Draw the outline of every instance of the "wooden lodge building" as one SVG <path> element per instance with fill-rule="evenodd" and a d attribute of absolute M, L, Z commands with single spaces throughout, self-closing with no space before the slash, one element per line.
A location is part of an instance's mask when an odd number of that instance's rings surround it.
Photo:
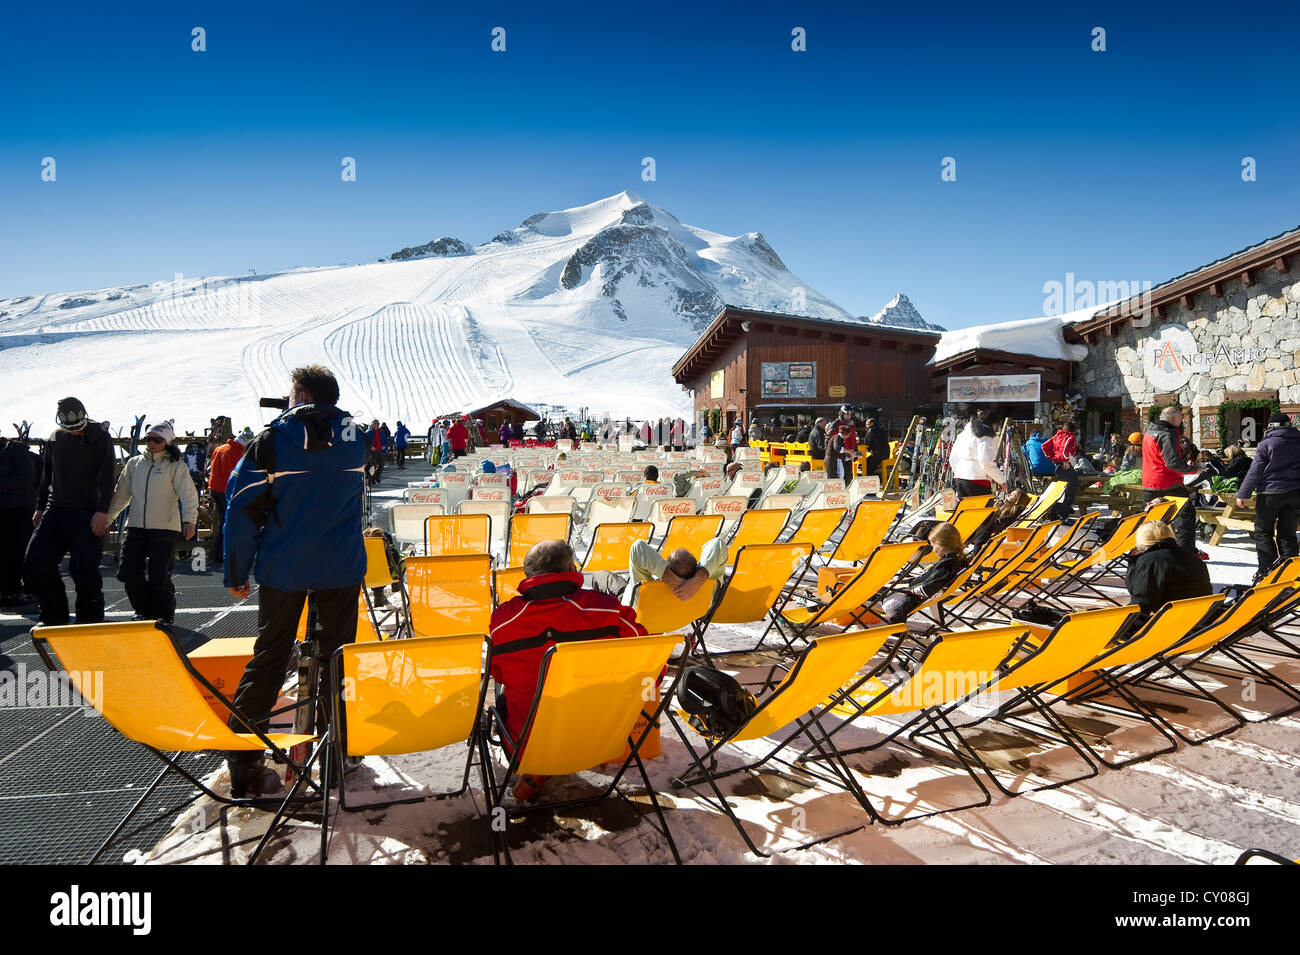
<path fill-rule="evenodd" d="M 894 432 L 905 426 L 911 415 L 930 401 L 930 375 L 927 367 L 940 333 L 849 321 L 828 320 L 725 306 L 673 368 L 674 380 L 692 394 L 696 427 L 706 422 L 716 431 L 740 420 L 746 429 L 755 416 L 766 425 L 774 421 L 787 438 L 819 416 L 833 417 L 841 406 L 878 408 Z"/>

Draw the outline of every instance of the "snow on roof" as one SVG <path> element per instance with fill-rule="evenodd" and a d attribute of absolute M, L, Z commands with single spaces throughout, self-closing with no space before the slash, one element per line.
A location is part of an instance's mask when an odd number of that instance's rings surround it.
<path fill-rule="evenodd" d="M 941 336 L 930 364 L 936 364 L 961 354 L 978 349 L 993 350 L 1054 360 L 1080 361 L 1088 355 L 1086 346 L 1067 344 L 1061 331 L 1068 325 L 1088 320 L 1097 313 L 1111 306 L 1115 302 L 1108 302 L 1060 315 L 997 323 L 944 332 Z"/>
<path fill-rule="evenodd" d="M 512 398 L 501 398 L 470 409 L 464 409 L 455 413 L 455 415 L 447 415 L 443 417 L 453 417 L 457 415 L 475 417 L 491 408 L 503 405 L 513 408 L 538 419 L 542 417 L 540 413 L 531 407 Z"/>

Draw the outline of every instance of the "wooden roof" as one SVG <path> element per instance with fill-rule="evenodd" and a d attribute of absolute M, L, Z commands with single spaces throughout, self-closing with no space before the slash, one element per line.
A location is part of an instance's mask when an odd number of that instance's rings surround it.
<path fill-rule="evenodd" d="M 671 370 L 677 384 L 688 385 L 712 369 L 713 362 L 727 350 L 733 342 L 745 333 L 741 322 L 750 322 L 761 330 L 787 331 L 807 339 L 828 338 L 861 347 L 887 342 L 916 345 L 919 350 L 932 350 L 939 337 L 940 332 L 915 330 L 853 321 L 842 321 L 741 308 L 728 305 L 716 317 Z"/>

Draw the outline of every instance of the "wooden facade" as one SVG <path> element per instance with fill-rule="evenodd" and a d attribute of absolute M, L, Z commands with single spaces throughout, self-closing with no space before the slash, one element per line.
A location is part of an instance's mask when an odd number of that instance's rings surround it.
<path fill-rule="evenodd" d="M 740 309 L 727 306 L 672 370 L 676 381 L 692 393 L 696 422 L 715 411 L 727 427 L 739 419 L 747 425 L 753 416 L 766 420 L 791 410 L 829 416 L 842 405 L 879 407 L 887 418 L 904 421 L 929 399 L 930 381 L 927 365 L 939 336 L 937 332 L 925 332 Z M 806 366 L 789 372 L 806 377 L 773 379 L 777 372 L 769 367 L 768 388 L 764 390 L 764 363 Z M 811 394 L 779 393 L 781 388 L 810 390 Z"/>

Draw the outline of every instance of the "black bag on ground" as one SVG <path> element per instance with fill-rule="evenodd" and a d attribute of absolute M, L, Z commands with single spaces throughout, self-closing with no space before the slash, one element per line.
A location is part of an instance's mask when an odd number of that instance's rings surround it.
<path fill-rule="evenodd" d="M 688 724 L 704 737 L 711 740 L 727 739 L 741 729 L 757 709 L 756 699 L 733 677 L 709 666 L 691 666 L 683 674 L 677 691 L 678 701 L 688 717 Z"/>

